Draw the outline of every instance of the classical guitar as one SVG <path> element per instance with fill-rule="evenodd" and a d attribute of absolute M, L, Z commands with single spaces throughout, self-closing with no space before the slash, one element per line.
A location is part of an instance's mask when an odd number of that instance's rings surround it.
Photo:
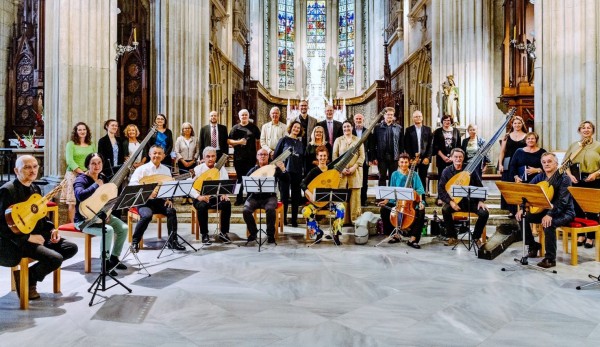
<path fill-rule="evenodd" d="M 193 184 L 193 188 L 200 192 L 202 186 L 205 181 L 214 180 L 220 180 L 220 171 L 228 159 L 228 154 L 222 154 L 221 158 L 216 162 L 213 168 L 208 170 L 196 177 Z"/>
<path fill-rule="evenodd" d="M 273 177 L 275 173 L 276 168 L 276 164 L 284 161 L 292 154 L 292 150 L 289 146 L 278 156 L 271 161 L 271 163 L 267 164 L 253 172 L 250 176 L 253 177 Z"/>
<path fill-rule="evenodd" d="M 32 194 L 26 201 L 12 205 L 5 212 L 6 222 L 10 229 L 16 234 L 28 234 L 32 232 L 38 221 L 47 215 L 47 203 L 53 199 L 55 195 L 63 189 L 67 180 L 63 180 L 60 184 L 43 197 L 39 194 Z"/>

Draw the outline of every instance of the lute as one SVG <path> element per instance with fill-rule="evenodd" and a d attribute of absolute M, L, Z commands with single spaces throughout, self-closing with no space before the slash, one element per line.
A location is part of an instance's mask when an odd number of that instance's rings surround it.
<path fill-rule="evenodd" d="M 220 171 L 228 159 L 228 154 L 222 154 L 221 158 L 215 163 L 214 167 L 208 170 L 201 174 L 194 180 L 193 187 L 195 189 L 200 192 L 204 181 L 216 180 L 220 180 Z"/>
<path fill-rule="evenodd" d="M 276 164 L 285 161 L 292 153 L 292 149 L 288 146 L 281 154 L 275 158 L 268 164 L 258 169 L 251 174 L 250 177 L 273 177 L 275 173 L 276 168 L 277 168 Z"/>

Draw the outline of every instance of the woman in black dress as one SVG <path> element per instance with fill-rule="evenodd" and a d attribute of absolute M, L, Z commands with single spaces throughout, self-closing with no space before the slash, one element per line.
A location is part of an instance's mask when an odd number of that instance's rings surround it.
<path fill-rule="evenodd" d="M 502 142 L 499 157 L 498 170 L 502 175 L 501 180 L 507 182 L 513 182 L 514 178 L 510 176 L 509 168 L 511 158 L 517 149 L 525 147 L 526 143 L 525 142 L 526 133 L 524 130 L 525 125 L 523 119 L 519 116 L 514 116 L 510 124 L 511 124 L 510 130 Z M 516 206 L 508 205 L 501 195 L 501 208 L 510 212 L 510 215 L 514 215 L 516 211 Z"/>
<path fill-rule="evenodd" d="M 281 199 L 283 204 L 283 211 L 284 224 L 287 224 L 287 209 L 290 202 L 290 187 L 291 189 L 291 226 L 298 227 L 297 218 L 298 210 L 301 199 L 301 191 L 300 186 L 303 176 L 305 160 L 304 155 L 305 149 L 302 142 L 303 130 L 301 123 L 297 120 L 289 124 L 287 131 L 289 135 L 285 136 L 279 140 L 274 152 L 274 158 L 282 154 L 286 149 L 291 148 L 292 154 L 285 160 L 286 171 L 289 175 L 289 180 L 280 180 Z"/>
<path fill-rule="evenodd" d="M 546 152 L 546 150 L 538 146 L 539 135 L 534 132 L 528 132 L 525 139 L 526 146 L 522 148 L 517 149 L 510 161 L 509 170 L 509 177 L 513 178 L 515 182 L 529 183 L 536 175 L 542 172 L 541 158 L 542 154 Z"/>
<path fill-rule="evenodd" d="M 451 164 L 450 153 L 453 148 L 460 148 L 461 143 L 460 140 L 460 134 L 459 130 L 452 126 L 452 117 L 449 115 L 444 115 L 441 120 L 442 122 L 442 126 L 434 131 L 433 138 L 433 151 L 436 155 L 436 163 L 438 170 L 438 175 L 440 175 L 445 168 Z"/>

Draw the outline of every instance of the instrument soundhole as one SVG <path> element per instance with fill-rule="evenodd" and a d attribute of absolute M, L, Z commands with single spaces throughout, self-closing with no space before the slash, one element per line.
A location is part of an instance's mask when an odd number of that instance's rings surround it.
<path fill-rule="evenodd" d="M 31 210 L 33 214 L 34 212 L 34 214 L 38 212 L 39 209 L 37 205 L 36 206 L 35 204 L 31 206 Z"/>

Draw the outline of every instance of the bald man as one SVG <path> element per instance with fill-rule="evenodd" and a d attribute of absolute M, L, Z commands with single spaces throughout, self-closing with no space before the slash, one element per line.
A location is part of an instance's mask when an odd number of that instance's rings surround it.
<path fill-rule="evenodd" d="M 39 220 L 30 234 L 16 234 L 8 227 L 4 212 L 9 206 L 26 201 L 34 193 L 41 194 L 40 188 L 33 183 L 37 178 L 39 167 L 37 160 L 33 156 L 25 155 L 17 158 L 14 170 L 16 178 L 0 187 L 0 266 L 12 267 L 18 265 L 22 257 L 28 257 L 38 261 L 29 268 L 29 300 L 35 300 L 41 298 L 36 287 L 38 282 L 42 281 L 49 274 L 61 266 L 63 261 L 72 257 L 76 254 L 78 249 L 76 245 L 61 238 L 54 225 L 47 216 Z M 20 283 L 19 271 L 14 271 L 16 284 Z"/>

